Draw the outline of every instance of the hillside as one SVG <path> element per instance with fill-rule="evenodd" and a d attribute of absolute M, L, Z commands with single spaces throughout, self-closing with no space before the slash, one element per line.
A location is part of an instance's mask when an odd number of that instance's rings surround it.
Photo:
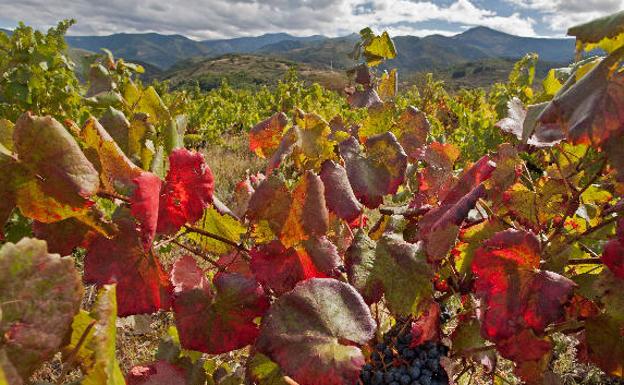
<path fill-rule="evenodd" d="M 160 80 L 168 80 L 173 88 L 190 84 L 197 81 L 202 89 L 207 90 L 217 87 L 224 78 L 230 84 L 237 87 L 251 87 L 274 84 L 278 79 L 283 79 L 291 68 L 295 68 L 300 78 L 305 81 L 318 83 L 330 89 L 342 89 L 346 84 L 347 79 L 344 71 L 333 71 L 325 69 L 319 69 L 312 66 L 278 58 L 245 54 L 227 54 L 217 58 L 201 59 L 191 59 L 178 63 L 169 70 L 156 77 Z"/>

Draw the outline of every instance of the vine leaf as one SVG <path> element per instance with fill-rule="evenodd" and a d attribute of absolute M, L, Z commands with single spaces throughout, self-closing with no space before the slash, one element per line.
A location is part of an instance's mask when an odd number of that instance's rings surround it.
<path fill-rule="evenodd" d="M 211 171 L 205 163 L 202 154 L 184 149 L 176 149 L 169 156 L 170 167 L 160 194 L 157 232 L 161 234 L 171 234 L 176 232 L 186 223 L 194 223 L 202 217 L 204 210 L 212 201 L 212 195 L 214 191 L 214 179 Z"/>
<path fill-rule="evenodd" d="M 383 287 L 380 282 L 374 279 L 373 273 L 376 257 L 376 242 L 371 239 L 365 232 L 360 230 L 356 232 L 354 239 L 345 254 L 345 261 L 347 276 L 351 285 L 356 288 L 368 305 L 379 301 L 383 294 Z"/>
<path fill-rule="evenodd" d="M 181 345 L 185 348 L 212 354 L 217 354 L 232 351 L 253 343 L 258 335 L 258 326 L 254 323 L 254 319 L 263 315 L 269 307 L 269 303 L 261 287 L 254 279 L 237 274 L 227 273 L 218 273 L 213 280 L 215 293 L 207 283 L 204 273 L 194 262 L 191 257 L 178 259 L 174 266 L 174 270 L 185 270 L 184 274 L 173 273 L 175 292 L 173 304 L 176 325 L 178 329 Z"/>
<path fill-rule="evenodd" d="M 166 361 L 160 360 L 148 365 L 142 365 L 133 367 L 126 376 L 126 385 L 157 385 L 161 384 L 182 385 L 187 385 L 185 378 L 185 371 Z"/>
<path fill-rule="evenodd" d="M 129 139 L 130 123 L 123 112 L 112 107 L 108 107 L 105 112 L 99 120 L 101 125 L 117 144 L 122 151 L 126 154 L 129 154 Z"/>
<path fill-rule="evenodd" d="M 250 253 L 251 259 L 251 269 L 258 281 L 268 288 L 274 290 L 277 295 L 281 295 L 293 289 L 298 282 L 314 277 L 327 277 L 327 275 L 320 271 L 306 252 L 300 252 L 294 248 L 287 248 L 280 242 L 276 240 L 267 244 L 261 245 L 252 249 Z"/>
<path fill-rule="evenodd" d="M 424 309 L 421 315 L 412 323 L 410 331 L 412 338 L 410 345 L 410 347 L 416 347 L 428 341 L 438 341 L 440 338 L 440 307 L 438 303 L 434 301 L 430 301 L 428 305 L 423 304 L 422 306 Z"/>
<path fill-rule="evenodd" d="M 437 142 L 433 142 L 425 148 L 424 155 L 424 160 L 427 165 L 425 169 L 419 173 L 419 185 L 418 187 L 419 193 L 410 205 L 418 207 L 419 204 L 433 204 L 438 202 L 440 196 L 444 196 L 454 183 L 453 174 L 453 166 L 459 157 L 460 153 L 458 148 L 451 144 L 445 144 Z"/>
<path fill-rule="evenodd" d="M 612 52 L 624 44 L 624 11 L 596 19 L 586 23 L 569 28 L 567 34 L 570 36 L 575 36 L 577 40 L 577 50 L 585 49 L 587 51 L 591 51 L 597 48 L 601 48 L 607 52 Z"/>
<path fill-rule="evenodd" d="M 340 152 L 344 160 L 349 180 L 356 196 L 365 206 L 372 209 L 377 208 L 383 201 L 384 195 L 397 193 L 399 186 L 404 182 L 407 165 L 407 156 L 393 133 L 388 132 L 383 134 L 372 136 L 366 142 L 366 156 L 363 152 L 356 138 L 352 137 L 339 144 Z"/>
<path fill-rule="evenodd" d="M 209 207 L 204 212 L 203 216 L 196 225 L 196 226 L 205 231 L 236 243 L 239 243 L 242 235 L 246 232 L 246 228 L 236 219 L 229 215 L 222 215 L 213 207 Z M 197 233 L 192 233 L 187 236 L 200 246 L 203 251 L 219 255 L 232 251 L 233 247 L 220 241 L 203 236 Z"/>
<path fill-rule="evenodd" d="M 624 115 L 620 113 L 624 108 L 624 74 L 617 72 L 613 73 L 613 68 L 620 60 L 624 53 L 623 47 L 604 59 L 577 82 L 573 85 L 564 90 L 560 91 L 539 115 L 536 130 L 536 136 L 544 136 L 546 132 L 555 127 L 574 144 L 585 143 L 593 143 L 599 146 L 612 136 L 619 132 L 624 119 Z"/>
<path fill-rule="evenodd" d="M 343 266 L 343 263 L 337 248 L 327 236 L 316 236 L 303 241 L 298 248 L 298 252 L 307 254 L 317 269 L 326 276 L 333 277 L 338 275 Z"/>
<path fill-rule="evenodd" d="M 601 258 L 602 261 L 616 277 L 624 279 L 624 220 L 620 219 L 618 222 L 618 236 L 614 239 L 608 241 L 604 248 Z"/>
<path fill-rule="evenodd" d="M 528 383 L 538 383 L 548 361 L 546 357 L 550 351 L 552 341 L 541 336 L 547 326 L 562 319 L 565 313 L 564 306 L 572 296 L 575 285 L 571 280 L 552 272 L 538 270 L 540 262 L 540 248 L 538 240 L 533 234 L 518 230 L 507 230 L 496 234 L 476 250 L 472 266 L 472 270 L 476 277 L 475 286 L 475 293 L 480 297 L 485 310 L 481 314 L 481 332 L 484 337 L 495 343 L 501 355 L 516 362 L 518 374 Z"/>
<path fill-rule="evenodd" d="M 76 348 L 81 336 L 86 333 L 86 337 L 76 353 L 78 357 L 90 357 L 86 362 L 90 363 L 90 367 L 85 367 L 86 375 L 80 384 L 87 385 L 124 385 L 125 381 L 116 357 L 116 322 L 117 318 L 116 293 L 115 285 L 104 285 L 98 292 L 97 298 L 93 309 L 88 315 L 85 311 L 79 316 L 83 318 L 82 322 L 74 322 L 70 348 Z M 86 327 L 91 324 L 95 325 L 89 332 Z"/>
<path fill-rule="evenodd" d="M 315 236 L 322 236 L 326 234 L 329 226 L 329 213 L 326 206 L 324 192 L 324 186 L 320 177 L 311 171 L 306 171 L 293 190 L 291 196 L 290 212 L 280 232 L 280 238 L 285 246 L 293 246 L 300 242 Z"/>
<path fill-rule="evenodd" d="M 430 130 L 430 124 L 424 112 L 412 106 L 408 106 L 399 118 L 397 125 L 400 132 L 399 136 L 399 141 L 412 162 L 422 158 L 422 153 L 426 144 L 427 137 Z"/>
<path fill-rule="evenodd" d="M 357 199 L 354 193 L 348 178 L 347 173 L 344 167 L 330 160 L 324 162 L 321 168 L 320 176 L 324 185 L 325 198 L 328 209 L 336 214 L 340 218 L 350 222 L 358 218 L 362 211 L 362 205 Z"/>
<path fill-rule="evenodd" d="M 2 313 L 0 321 L 0 334 L 4 337 L 0 342 L 0 365 L 9 379 L 16 374 L 23 379 L 27 379 L 44 361 L 50 358 L 58 351 L 70 329 L 72 319 L 79 310 L 83 292 L 79 274 L 75 268 L 72 258 L 60 258 L 57 254 L 48 254 L 46 241 L 24 238 L 16 244 L 5 243 L 0 250 L 0 304 L 2 304 Z"/>
<path fill-rule="evenodd" d="M 325 201 L 324 185 L 320 177 L 308 169 L 297 182 L 292 192 L 288 190 L 286 184 L 280 177 L 273 175 L 262 182 L 250 199 L 246 216 L 258 226 L 268 226 L 273 233 L 277 235 L 282 243 L 287 247 L 292 247 L 297 245 L 301 242 L 314 237 L 321 237 L 327 233 L 329 225 L 329 213 Z"/>
<path fill-rule="evenodd" d="M 621 377 L 624 376 L 624 337 L 622 334 L 622 322 L 606 314 L 602 314 L 598 316 L 585 321 L 585 343 L 581 345 L 586 356 L 608 374 Z"/>
<path fill-rule="evenodd" d="M 43 182 L 41 186 L 43 192 L 64 203 L 75 206 L 81 206 L 99 190 L 99 176 L 97 171 L 81 150 L 77 142 L 61 124 L 50 116 L 44 117 L 35 116 L 27 111 L 17 120 L 14 131 L 14 143 L 15 149 L 22 164 L 34 175 L 38 175 Z"/>
<path fill-rule="evenodd" d="M 422 300 L 432 294 L 432 283 L 433 273 L 419 244 L 415 245 L 406 242 L 399 236 L 395 234 L 385 234 L 377 243 L 375 264 L 372 275 L 380 282 L 384 289 L 384 293 L 387 304 L 392 313 L 396 315 L 403 315 L 416 314 L 420 309 Z"/>
<path fill-rule="evenodd" d="M 357 383 L 360 370 L 364 363 L 364 356 L 356 344 L 363 345 L 374 336 L 376 325 L 367 306 L 360 295 L 349 285 L 330 278 L 313 278 L 300 283 L 290 292 L 278 298 L 264 318 L 256 345 L 257 349 L 279 365 L 283 371 L 301 385 L 353 385 Z"/>
<path fill-rule="evenodd" d="M 364 28 L 359 32 L 363 41 L 362 44 L 362 52 L 369 66 L 377 66 L 387 59 L 392 59 L 396 57 L 396 49 L 392 40 L 387 32 L 383 32 L 380 36 L 376 36 L 370 28 Z"/>
<path fill-rule="evenodd" d="M 334 149 L 335 142 L 330 138 L 332 133 L 329 123 L 317 114 L 311 113 L 305 113 L 301 111 L 297 111 L 294 128 L 298 138 L 293 150 L 292 156 L 296 166 L 303 170 L 317 170 L 325 160 L 335 158 Z"/>
<path fill-rule="evenodd" d="M 119 316 L 147 313 L 152 313 L 160 309 L 168 309 L 170 305 L 170 293 L 171 289 L 167 275 L 153 253 L 147 253 L 143 247 L 140 236 L 135 223 L 127 209 L 115 213 L 114 220 L 119 229 L 118 235 L 111 239 L 98 234 L 87 246 L 87 253 L 85 259 L 84 281 L 88 283 L 94 283 L 99 286 L 116 283 L 117 300 Z"/>
<path fill-rule="evenodd" d="M 349 281 L 359 290 L 369 303 L 376 302 L 383 292 L 389 308 L 394 315 L 404 315 L 415 314 L 419 311 L 422 300 L 432 294 L 432 283 L 433 273 L 427 261 L 420 244 L 415 245 L 404 241 L 398 234 L 384 234 L 378 242 L 374 242 L 363 231 L 359 231 L 346 254 L 346 265 Z"/>
<path fill-rule="evenodd" d="M 15 126 L 12 122 L 6 119 L 0 119 L 0 146 L 4 146 L 5 150 L 12 151 L 14 150 L 13 141 L 13 134 Z"/>
<path fill-rule="evenodd" d="M 285 375 L 279 366 L 265 355 L 261 353 L 255 353 L 248 362 L 248 372 L 251 379 L 255 383 L 259 385 L 299 385 L 289 377 Z"/>
<path fill-rule="evenodd" d="M 47 224 L 35 221 L 32 226 L 34 235 L 38 238 L 46 241 L 50 252 L 59 254 L 65 256 L 70 255 L 75 248 L 84 244 L 87 235 L 91 229 L 83 223 L 75 218 L 70 218 L 65 220 L 53 223 Z"/>
<path fill-rule="evenodd" d="M 251 128 L 249 135 L 249 144 L 250 150 L 254 152 L 259 156 L 263 158 L 269 157 L 276 151 L 279 146 L 284 130 L 288 124 L 288 117 L 282 112 L 280 112 L 275 114 Z"/>
<path fill-rule="evenodd" d="M 439 206 L 426 213 L 418 223 L 419 228 L 418 239 L 423 240 L 426 252 L 430 260 L 435 261 L 443 259 L 454 246 L 462 223 L 476 204 L 479 198 L 485 197 L 486 191 L 484 183 L 492 175 L 496 168 L 496 164 L 492 162 L 488 156 L 484 156 L 471 167 L 467 169 L 456 183 L 445 195 Z"/>
<path fill-rule="evenodd" d="M 480 326 L 479 321 L 475 318 L 470 318 L 461 321 L 450 336 L 452 343 L 452 350 L 454 355 L 472 358 L 486 367 L 490 372 L 494 369 L 497 358 L 494 350 L 486 351 L 476 351 L 485 348 L 488 343 L 480 334 Z"/>
<path fill-rule="evenodd" d="M 290 212 L 291 200 L 290 193 L 283 179 L 275 175 L 271 175 L 263 181 L 262 181 L 251 197 L 248 206 L 246 215 L 252 221 L 258 224 L 263 222 L 270 228 L 273 233 L 280 234 Z"/>
<path fill-rule="evenodd" d="M 133 180 L 141 174 L 142 170 L 131 162 L 110 135 L 95 118 L 90 118 L 85 123 L 81 131 L 81 136 L 87 146 L 87 155 L 89 158 L 100 171 L 101 181 L 107 192 L 128 195 L 134 188 Z"/>
<path fill-rule="evenodd" d="M 139 222 L 141 237 L 144 249 L 147 250 L 151 247 L 156 232 L 158 220 L 160 193 L 162 185 L 161 179 L 155 174 L 148 172 L 143 172 L 132 181 L 136 186 L 130 198 L 130 203 L 131 213 Z"/>

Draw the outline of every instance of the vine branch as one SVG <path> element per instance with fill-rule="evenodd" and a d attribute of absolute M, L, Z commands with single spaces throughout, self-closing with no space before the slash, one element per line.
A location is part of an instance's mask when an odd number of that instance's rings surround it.
<path fill-rule="evenodd" d="M 216 234 L 211 233 L 205 230 L 191 226 L 185 226 L 185 229 L 189 232 L 193 232 L 201 235 L 221 242 L 229 245 L 243 252 L 247 253 L 250 251 L 244 245 L 240 244 Z"/>

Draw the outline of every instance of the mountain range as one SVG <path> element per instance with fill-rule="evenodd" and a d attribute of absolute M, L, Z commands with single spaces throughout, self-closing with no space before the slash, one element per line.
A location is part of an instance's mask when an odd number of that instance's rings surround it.
<path fill-rule="evenodd" d="M 199 41 L 180 35 L 166 35 L 155 33 L 144 33 L 138 34 L 120 33 L 106 36 L 67 36 L 66 40 L 71 48 L 83 51 L 98 52 L 103 48 L 111 50 L 115 56 L 145 65 L 147 79 L 187 79 L 204 75 L 208 71 L 211 78 L 219 78 L 219 73 L 214 69 L 236 71 L 235 67 L 229 70 L 223 63 L 244 63 L 244 68 L 239 71 L 250 71 L 256 61 L 266 68 L 272 67 L 281 68 L 287 63 L 298 63 L 308 69 L 315 69 L 325 72 L 322 76 L 351 67 L 356 63 L 348 56 L 359 38 L 357 34 L 334 38 L 319 35 L 299 37 L 283 33 L 266 34 L 261 36 Z M 396 68 L 404 75 L 426 71 L 441 72 L 475 63 L 498 61 L 508 64 L 530 52 L 535 52 L 548 67 L 567 64 L 573 59 L 575 48 L 574 39 L 536 38 L 516 36 L 485 27 L 474 27 L 454 36 L 432 35 L 424 37 L 408 36 L 393 37 L 398 53 L 396 58 L 387 62 L 387 67 Z M 231 59 L 233 54 L 242 56 L 235 60 Z M 221 60 L 227 56 L 229 61 Z"/>
<path fill-rule="evenodd" d="M 358 38 L 356 34 L 343 37 L 331 38 L 318 35 L 305 37 L 293 36 L 285 33 L 267 34 L 261 36 L 216 40 L 197 41 L 180 35 L 164 35 L 155 33 L 137 34 L 121 33 L 107 36 L 67 36 L 67 42 L 72 47 L 97 52 L 102 48 L 107 48 L 117 56 L 154 65 L 163 70 L 167 70 L 182 60 L 199 57 L 212 58 L 231 53 L 269 55 L 312 65 L 318 67 L 344 69 L 354 64 L 348 56 Z M 512 35 L 484 27 L 476 27 L 454 36 L 433 35 L 424 37 L 406 36 L 396 36 L 394 40 L 398 53 L 398 57 L 387 64 L 404 71 L 423 71 L 491 58 L 518 58 L 529 52 L 537 53 L 541 60 L 557 63 L 568 63 L 574 56 L 574 39 L 531 38 Z"/>

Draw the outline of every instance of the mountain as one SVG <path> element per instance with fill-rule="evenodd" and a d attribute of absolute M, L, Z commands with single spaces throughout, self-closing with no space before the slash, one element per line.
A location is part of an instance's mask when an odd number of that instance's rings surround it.
<path fill-rule="evenodd" d="M 67 36 L 66 41 L 70 46 L 100 53 L 102 48 L 109 49 L 117 57 L 122 57 L 129 61 L 140 61 L 152 64 L 162 69 L 166 69 L 178 61 L 191 57 L 210 55 L 210 50 L 199 42 L 180 35 L 164 35 L 155 33 L 135 34 L 120 33 L 107 36 Z"/>
<path fill-rule="evenodd" d="M 396 58 L 387 62 L 386 68 L 396 68 L 403 73 L 438 70 L 457 65 L 494 58 L 503 59 L 518 59 L 530 52 L 536 52 L 542 60 L 554 63 L 569 63 L 574 57 L 574 39 L 529 38 L 511 35 L 485 27 L 476 27 L 454 36 L 431 35 L 422 38 L 413 36 L 398 36 L 393 38 L 398 53 Z M 326 39 L 321 41 L 293 44 L 279 43 L 263 47 L 259 52 L 323 67 L 346 68 L 354 64 L 347 56 L 359 37 L 352 35 L 344 38 Z"/>
<path fill-rule="evenodd" d="M 276 33 L 272 34 L 266 34 L 256 37 L 245 37 L 229 39 L 215 40 L 206 40 L 201 43 L 210 50 L 211 55 L 220 55 L 228 53 L 251 53 L 260 50 L 266 46 L 282 43 L 306 43 L 320 41 L 327 39 L 323 36 L 319 35 L 304 37 L 298 37 L 284 33 Z"/>
<path fill-rule="evenodd" d="M 327 88 L 341 90 L 347 85 L 347 78 L 344 71 L 333 71 L 326 69 L 320 69 L 309 65 L 278 58 L 260 55 L 242 54 L 226 54 L 216 58 L 194 58 L 180 62 L 167 71 L 157 76 L 159 80 L 168 80 L 173 88 L 184 86 L 197 82 L 202 90 L 208 90 L 219 86 L 224 78 L 231 85 L 235 87 L 252 87 L 275 84 L 278 79 L 283 79 L 288 73 L 291 68 L 295 68 L 300 79 L 312 83 L 319 83 Z"/>
<path fill-rule="evenodd" d="M 169 68 L 174 64 L 180 61 L 195 57 L 214 57 L 229 53 L 252 53 L 267 45 L 285 41 L 315 42 L 326 38 L 320 36 L 298 37 L 283 33 L 261 35 L 263 36 L 215 40 L 198 41 L 179 35 L 165 35 L 154 33 L 134 34 L 121 33 L 105 36 L 67 36 L 66 40 L 70 46 L 96 52 L 100 52 L 103 47 L 112 51 L 114 55 L 130 61 L 139 61 L 151 64 L 164 70 Z"/>

